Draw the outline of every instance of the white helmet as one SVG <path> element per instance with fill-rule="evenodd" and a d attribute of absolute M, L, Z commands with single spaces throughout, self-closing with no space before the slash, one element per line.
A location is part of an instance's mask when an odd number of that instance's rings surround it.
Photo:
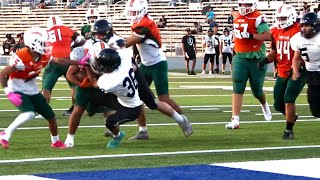
<path fill-rule="evenodd" d="M 61 18 L 57 15 L 52 15 L 54 16 L 50 16 L 47 21 L 47 28 L 50 29 L 55 26 L 62 26 L 63 24 L 63 22 Z"/>
<path fill-rule="evenodd" d="M 81 46 L 79 47 L 74 48 L 70 54 L 70 60 L 76 61 L 80 61 L 81 60 L 87 55 L 88 51 L 88 50 Z"/>
<path fill-rule="evenodd" d="M 258 0 L 238 0 L 238 10 L 240 15 L 244 16 L 253 12 L 257 9 L 257 4 Z M 242 4 L 251 4 L 251 6 L 249 7 L 242 7 Z"/>
<path fill-rule="evenodd" d="M 51 51 L 52 47 L 48 37 L 48 34 L 46 30 L 42 28 L 29 28 L 31 29 L 27 29 L 24 33 L 24 41 L 25 45 L 29 47 L 32 50 L 38 52 L 38 53 L 47 55 L 51 54 Z"/>
<path fill-rule="evenodd" d="M 147 13 L 148 5 L 147 0 L 128 0 L 127 5 L 126 3 L 125 13 L 129 21 L 133 24 L 140 21 Z"/>
<path fill-rule="evenodd" d="M 276 20 L 275 20 L 277 27 L 277 28 L 282 29 L 286 28 L 294 24 L 296 21 L 297 14 L 295 8 L 294 10 L 293 6 L 286 4 L 281 6 L 276 10 L 275 15 Z M 286 18 L 286 20 L 280 20 L 281 16 L 282 18 Z"/>
<path fill-rule="evenodd" d="M 109 48 L 109 45 L 103 41 L 99 41 L 92 45 L 92 46 L 89 51 L 90 56 L 89 60 L 89 64 L 94 73 L 99 74 L 103 74 L 103 72 L 99 72 L 97 67 L 96 58 L 99 54 L 102 49 Z"/>
<path fill-rule="evenodd" d="M 94 8 L 90 8 L 86 13 L 86 16 L 87 24 L 92 25 L 94 24 L 96 20 L 100 18 L 100 15 L 98 10 Z M 95 19 L 91 19 L 90 21 L 90 17 L 95 17 Z"/>

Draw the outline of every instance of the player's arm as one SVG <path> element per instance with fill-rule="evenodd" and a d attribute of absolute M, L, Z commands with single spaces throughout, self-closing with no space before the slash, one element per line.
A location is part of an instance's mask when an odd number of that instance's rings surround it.
<path fill-rule="evenodd" d="M 130 37 L 126 39 L 126 47 L 129 47 L 133 45 L 134 44 L 141 43 L 145 37 L 148 32 L 150 32 L 150 30 L 149 29 L 145 27 L 139 26 L 134 29 L 134 31 Z"/>
<path fill-rule="evenodd" d="M 8 78 L 11 73 L 15 71 L 15 68 L 12 66 L 6 66 L 0 73 L 0 82 L 2 87 L 4 88 L 8 86 L 7 84 Z"/>
<path fill-rule="evenodd" d="M 79 34 L 76 32 L 74 32 L 74 33 L 71 38 L 72 38 L 73 42 L 74 42 L 72 46 L 72 48 L 78 47 L 84 45 L 86 41 L 84 37 L 83 37 Z"/>
<path fill-rule="evenodd" d="M 224 43 L 222 37 L 223 36 L 220 36 L 219 41 L 219 49 L 220 55 L 222 55 L 222 51 L 223 43 Z M 217 52 L 216 51 L 216 53 L 217 53 Z"/>
<path fill-rule="evenodd" d="M 95 73 L 93 72 L 89 66 L 86 66 L 85 69 L 87 73 L 87 77 L 88 77 L 90 82 L 92 86 L 92 87 L 97 88 L 98 88 L 97 81 L 97 77 Z"/>
<path fill-rule="evenodd" d="M 257 32 L 257 34 L 253 34 L 253 39 L 259 40 L 262 41 L 266 41 L 271 40 L 271 37 L 270 28 L 267 22 L 266 21 L 266 17 L 263 15 L 259 16 L 256 20 L 255 26 L 256 26 L 258 34 Z"/>
<path fill-rule="evenodd" d="M 81 69 L 77 66 L 70 66 L 66 74 L 66 77 L 68 81 L 72 83 L 78 85 L 76 86 L 80 86 L 81 82 L 80 81 L 76 76 L 76 75 L 80 70 Z"/>
<path fill-rule="evenodd" d="M 292 65 L 293 71 L 292 78 L 293 80 L 297 80 L 300 76 L 300 70 L 299 72 L 300 68 L 301 64 L 300 65 L 301 59 L 301 53 L 299 51 L 295 51 L 294 54 L 294 56 L 292 60 Z"/>
<path fill-rule="evenodd" d="M 194 37 L 194 42 L 193 47 L 194 45 L 195 54 L 197 54 L 196 39 Z"/>
<path fill-rule="evenodd" d="M 185 38 L 183 37 L 181 42 L 181 46 L 183 54 L 185 54 L 186 53 L 184 45 L 185 41 Z"/>

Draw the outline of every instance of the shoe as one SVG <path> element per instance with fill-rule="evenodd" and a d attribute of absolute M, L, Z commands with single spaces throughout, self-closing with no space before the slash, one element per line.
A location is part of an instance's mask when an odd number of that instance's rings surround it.
<path fill-rule="evenodd" d="M 263 108 L 265 107 L 261 104 L 260 103 L 262 111 L 265 119 L 266 121 L 270 121 L 272 118 L 272 114 L 269 107 L 268 103 L 266 101 L 266 105 L 265 103 L 266 108 Z"/>
<path fill-rule="evenodd" d="M 188 71 L 187 70 L 187 75 L 191 75 L 192 74 Z"/>
<path fill-rule="evenodd" d="M 232 120 L 231 122 L 225 125 L 225 128 L 228 129 L 240 129 L 239 122 L 234 121 Z"/>
<path fill-rule="evenodd" d="M 58 140 L 58 141 L 55 142 L 57 143 L 52 143 L 51 146 L 53 148 L 58 148 L 62 149 L 67 148 L 66 146 L 62 141 Z"/>
<path fill-rule="evenodd" d="M 120 142 L 124 139 L 125 135 L 125 132 L 124 131 L 120 131 L 120 136 L 116 138 L 115 137 L 110 140 L 106 147 L 111 149 L 116 148 L 120 145 Z"/>
<path fill-rule="evenodd" d="M 204 71 L 200 74 L 202 75 L 206 75 L 205 71 Z"/>
<path fill-rule="evenodd" d="M 75 146 L 74 141 L 68 140 L 66 140 L 64 144 L 66 148 L 73 148 Z"/>
<path fill-rule="evenodd" d="M 225 75 L 225 71 L 222 71 L 222 74 Z"/>
<path fill-rule="evenodd" d="M 36 117 L 35 115 L 35 119 L 44 119 L 44 117 L 40 114 L 39 113 Z"/>
<path fill-rule="evenodd" d="M 219 74 L 219 69 L 214 69 L 214 72 L 217 74 Z"/>
<path fill-rule="evenodd" d="M 64 116 L 70 116 L 74 108 L 73 104 L 69 109 L 62 114 Z"/>
<path fill-rule="evenodd" d="M 131 140 L 145 140 L 149 139 L 148 132 L 149 131 L 139 131 L 138 134 L 128 139 Z"/>
<path fill-rule="evenodd" d="M 1 132 L 0 133 L 0 142 L 1 146 L 5 149 L 8 149 L 9 147 L 9 142 L 6 140 L 1 138 L 2 135 L 3 137 L 6 133 L 3 131 Z"/>
<path fill-rule="evenodd" d="M 191 71 L 190 75 L 198 75 L 193 71 Z"/>
<path fill-rule="evenodd" d="M 115 137 L 115 135 L 108 129 L 107 128 L 104 134 L 105 137 Z"/>
<path fill-rule="evenodd" d="M 190 123 L 185 115 L 181 115 L 183 118 L 183 122 L 178 123 L 182 130 L 185 136 L 186 137 L 190 136 L 193 132 L 193 129 L 191 123 Z"/>
<path fill-rule="evenodd" d="M 284 133 L 282 138 L 285 139 L 294 139 L 294 135 L 293 130 L 284 130 Z"/>
<path fill-rule="evenodd" d="M 213 73 L 210 69 L 209 74 L 210 75 L 214 74 Z"/>

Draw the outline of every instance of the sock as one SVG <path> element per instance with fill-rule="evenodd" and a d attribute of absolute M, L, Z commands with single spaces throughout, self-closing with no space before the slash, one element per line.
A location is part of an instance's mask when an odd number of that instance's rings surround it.
<path fill-rule="evenodd" d="M 147 127 L 145 126 L 139 126 L 139 132 L 142 132 L 140 131 L 145 132 L 147 131 Z"/>
<path fill-rule="evenodd" d="M 294 123 L 288 122 L 287 123 L 286 130 L 293 130 Z"/>
<path fill-rule="evenodd" d="M 10 138 L 13 132 L 20 126 L 26 122 L 34 118 L 35 116 L 35 112 L 25 112 L 23 113 L 22 113 L 17 117 L 16 118 L 8 127 L 9 128 L 6 128 L 4 132 L 7 134 L 3 136 L 1 136 L 1 137 L 6 140 L 9 141 Z"/>
<path fill-rule="evenodd" d="M 70 110 L 66 110 L 72 112 L 74 108 L 74 105 L 73 105 L 68 109 Z"/>
<path fill-rule="evenodd" d="M 117 135 L 114 136 L 114 138 L 119 138 L 121 133 L 120 130 Z"/>
<path fill-rule="evenodd" d="M 73 143 L 74 141 L 74 134 L 70 134 L 68 133 L 67 135 L 66 142 L 72 141 Z"/>
<path fill-rule="evenodd" d="M 183 122 L 184 119 L 179 113 L 178 114 L 175 110 L 172 116 L 172 118 L 176 120 L 177 123 Z"/>
<path fill-rule="evenodd" d="M 51 134 L 51 141 L 53 144 L 57 142 L 59 140 L 59 136 L 58 135 L 56 136 L 52 136 Z"/>
<path fill-rule="evenodd" d="M 238 116 L 233 116 L 232 119 L 233 122 L 238 123 L 239 123 L 240 119 L 240 117 Z"/>

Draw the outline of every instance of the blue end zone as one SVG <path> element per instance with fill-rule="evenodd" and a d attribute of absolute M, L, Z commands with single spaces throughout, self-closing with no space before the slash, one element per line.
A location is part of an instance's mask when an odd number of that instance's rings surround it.
<path fill-rule="evenodd" d="M 44 174 L 37 174 L 36 176 L 44 177 L 49 178 L 70 180 L 71 179 L 117 179 L 121 180 L 134 179 L 188 179 L 192 180 L 199 179 L 211 179 L 228 180 L 232 179 L 255 180 L 271 179 L 300 180 L 315 179 L 306 177 L 285 175 L 265 172 L 254 171 L 232 168 L 222 167 L 218 166 L 204 165 L 191 165 L 189 166 L 175 166 L 171 167 L 149 168 L 132 169 L 114 170 L 95 171 L 73 172 L 66 173 Z"/>

